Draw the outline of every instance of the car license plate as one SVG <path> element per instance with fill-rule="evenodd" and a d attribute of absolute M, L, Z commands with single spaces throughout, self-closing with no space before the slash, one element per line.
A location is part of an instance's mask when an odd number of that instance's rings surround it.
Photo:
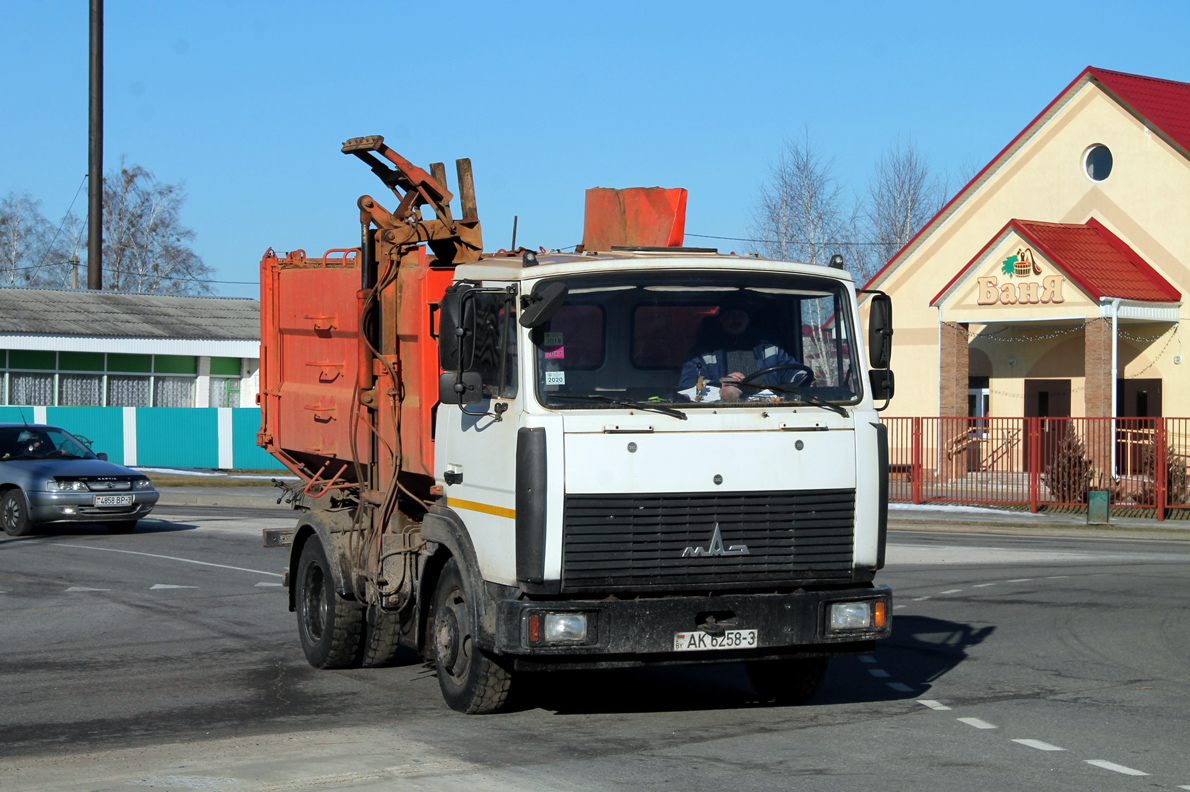
<path fill-rule="evenodd" d="M 758 646 L 758 632 L 755 628 L 747 630 L 727 630 L 721 635 L 713 635 L 700 631 L 675 633 L 674 651 L 699 651 L 723 649 L 751 648 Z"/>
<path fill-rule="evenodd" d="M 96 495 L 94 498 L 94 505 L 98 507 L 111 506 L 127 506 L 132 505 L 133 499 L 133 495 Z"/>

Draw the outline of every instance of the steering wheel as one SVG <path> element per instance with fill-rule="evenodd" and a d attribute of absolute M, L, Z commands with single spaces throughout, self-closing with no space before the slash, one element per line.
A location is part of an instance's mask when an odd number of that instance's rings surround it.
<path fill-rule="evenodd" d="M 789 370 L 797 370 L 805 372 L 806 376 L 801 382 L 797 383 L 798 386 L 808 386 L 812 384 L 815 378 L 812 369 L 804 365 L 796 363 L 786 363 L 772 366 L 760 369 L 746 376 L 739 380 L 733 384 L 740 385 L 748 385 L 754 388 L 762 388 L 766 386 L 751 384 L 751 381 L 764 376 L 770 373 Z"/>

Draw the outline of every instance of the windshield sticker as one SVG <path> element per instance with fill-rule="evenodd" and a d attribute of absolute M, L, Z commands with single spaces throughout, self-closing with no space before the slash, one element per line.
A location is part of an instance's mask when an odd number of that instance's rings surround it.
<path fill-rule="evenodd" d="M 544 337 L 543 350 L 545 359 L 549 360 L 558 359 L 564 359 L 563 333 L 559 332 L 545 332 Z"/>
<path fill-rule="evenodd" d="M 565 371 L 547 371 L 545 374 L 545 381 L 546 385 L 565 385 Z"/>

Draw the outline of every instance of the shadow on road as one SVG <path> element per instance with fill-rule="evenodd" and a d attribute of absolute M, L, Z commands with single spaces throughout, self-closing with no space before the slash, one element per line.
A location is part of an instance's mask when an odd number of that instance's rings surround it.
<path fill-rule="evenodd" d="M 588 671 L 559 672 L 525 675 L 512 708 L 521 710 L 539 708 L 560 714 L 625 713 L 714 710 L 768 705 L 759 701 L 748 680 L 742 663 L 700 666 L 673 666 L 596 672 Z M 993 626 L 981 627 L 926 617 L 897 616 L 892 638 L 877 645 L 876 663 L 865 663 L 854 657 L 833 658 L 823 687 L 810 705 L 821 706 L 878 702 L 918 697 L 930 688 L 930 684 L 967 659 L 969 648 L 986 640 L 995 631 Z M 872 668 L 887 672 L 887 677 L 872 675 Z M 889 686 L 895 683 L 909 691 Z"/>
<path fill-rule="evenodd" d="M 103 535 L 115 535 L 100 523 L 76 523 L 54 524 L 37 525 L 32 533 L 24 537 L 9 539 L 13 541 L 51 537 L 73 537 Z M 195 530 L 199 527 L 193 524 L 155 519 L 148 519 L 138 522 L 133 534 L 156 534 Z M 7 538 L 0 534 L 0 540 Z"/>

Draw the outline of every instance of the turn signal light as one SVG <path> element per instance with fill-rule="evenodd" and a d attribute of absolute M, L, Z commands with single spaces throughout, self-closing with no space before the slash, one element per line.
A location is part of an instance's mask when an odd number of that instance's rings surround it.
<path fill-rule="evenodd" d="M 880 629 L 884 627 L 886 623 L 886 618 L 887 614 L 886 609 L 887 608 L 886 603 L 882 601 L 879 601 L 874 604 L 873 615 L 873 624 L 875 628 Z"/>

